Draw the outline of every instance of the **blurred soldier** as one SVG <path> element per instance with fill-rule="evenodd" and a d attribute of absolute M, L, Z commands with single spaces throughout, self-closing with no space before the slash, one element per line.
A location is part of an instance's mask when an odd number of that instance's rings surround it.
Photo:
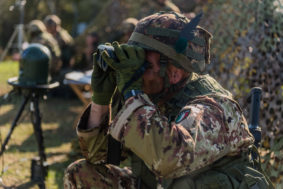
<path fill-rule="evenodd" d="M 52 57 L 51 64 L 49 67 L 50 71 L 50 75 L 53 77 L 51 78 L 56 80 L 56 78 L 59 74 L 60 70 L 62 66 L 62 62 L 60 58 L 61 54 L 61 52 L 59 46 L 57 42 L 53 37 L 52 35 L 48 33 L 45 26 L 43 22 L 39 20 L 32 20 L 28 25 L 27 30 L 28 28 L 28 33 L 29 43 L 39 43 L 44 45 L 48 47 L 51 53 Z"/>
<path fill-rule="evenodd" d="M 158 3 L 163 6 L 165 7 L 165 11 L 172 11 L 180 13 L 181 12 L 179 8 L 170 0 L 157 0 L 157 4 Z"/>
<path fill-rule="evenodd" d="M 121 24 L 116 28 L 114 33 L 112 37 L 110 37 L 109 41 L 118 41 L 120 43 L 126 43 L 131 35 L 138 21 L 136 18 L 129 17 L 129 18 L 123 20 Z"/>
<path fill-rule="evenodd" d="M 135 18 L 129 17 L 131 18 L 128 18 L 124 20 L 123 21 L 121 25 L 121 28 L 122 36 L 119 41 L 121 43 L 126 43 L 130 37 L 135 28 L 135 27 L 138 22 L 139 21 Z"/>
<path fill-rule="evenodd" d="M 62 52 L 61 57 L 63 64 L 62 68 L 68 68 L 70 65 L 70 60 L 74 51 L 74 43 L 73 39 L 69 33 L 64 29 L 61 26 L 61 20 L 58 16 L 54 15 L 49 15 L 45 17 L 44 22 L 48 32 L 53 35 L 53 36 L 57 41 Z"/>
<path fill-rule="evenodd" d="M 180 8 L 181 12 L 183 13 L 194 11 L 196 7 L 200 2 L 197 2 L 200 0 L 172 0 L 173 3 Z M 204 2 L 207 0 L 202 0 L 200 1 Z"/>
<path fill-rule="evenodd" d="M 173 11 L 179 13 L 181 12 L 179 8 L 170 0 L 154 0 L 162 7 L 164 8 L 161 10 L 168 11 Z"/>
<path fill-rule="evenodd" d="M 84 47 L 79 46 L 76 48 L 76 52 L 74 56 L 71 59 L 70 64 L 73 69 L 80 70 L 87 70 L 92 69 L 93 65 L 93 54 L 96 50 L 99 42 L 99 37 L 97 33 L 95 32 L 88 32 L 85 38 L 85 42 Z"/>
<path fill-rule="evenodd" d="M 179 13 L 181 12 L 179 8 L 170 0 L 153 0 L 151 1 L 146 1 L 147 4 L 142 6 L 138 9 L 139 11 L 139 16 L 135 16 L 138 18 L 142 15 L 143 15 L 142 17 L 155 13 L 155 12 L 164 11 L 168 12 L 173 11 Z"/>
<path fill-rule="evenodd" d="M 245 189 L 262 189 L 273 188 L 261 171 L 256 161 L 251 161 L 249 154 L 253 147 L 254 138 L 249 131 L 247 123 L 242 111 L 230 92 L 226 90 L 214 79 L 210 75 L 200 75 L 210 60 L 210 33 L 198 26 L 200 14 L 190 21 L 183 15 L 173 12 L 167 13 L 161 12 L 141 19 L 138 23 L 127 44 L 112 43 L 116 57 L 111 57 L 107 51 L 101 52 L 101 56 L 110 68 L 102 70 L 98 61 L 94 61 L 94 66 L 92 79 L 93 101 L 83 114 L 77 128 L 81 149 L 86 160 L 79 160 L 70 165 L 66 170 L 64 188 L 154 188 L 177 189 L 202 189 L 206 188 L 225 189 L 232 189 L 236 188 Z M 115 161 L 109 161 L 109 153 L 112 157 L 131 157 L 131 167 L 122 167 L 111 164 Z M 126 154 L 111 154 L 112 144 L 109 136 L 120 142 Z M 121 106 L 116 109 L 113 103 L 120 98 Z M 112 109 L 108 108 L 112 98 Z M 100 55 L 95 53 L 94 60 Z M 116 94 L 121 97 L 116 98 Z"/>

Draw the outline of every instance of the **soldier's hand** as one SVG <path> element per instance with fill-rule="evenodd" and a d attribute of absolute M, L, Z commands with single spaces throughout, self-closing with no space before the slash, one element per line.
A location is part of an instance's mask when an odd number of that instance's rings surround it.
<path fill-rule="evenodd" d="M 97 59 L 98 54 L 94 52 L 93 59 L 93 70 L 91 82 L 92 92 L 93 92 L 92 99 L 93 102 L 100 105 L 106 105 L 110 104 L 111 98 L 116 87 L 116 78 L 114 70 L 110 69 L 105 70 L 104 72 L 98 65 Z M 107 53 L 106 51 L 101 54 Z"/>
<path fill-rule="evenodd" d="M 145 61 L 145 51 L 141 48 L 139 47 L 126 44 L 119 45 L 119 43 L 117 42 L 113 42 L 113 46 L 115 50 L 115 53 L 119 61 L 116 61 L 109 56 L 105 53 L 102 54 L 102 56 L 105 61 L 109 66 L 115 70 L 116 74 L 116 79 L 118 90 L 123 93 L 124 96 L 128 91 L 133 90 L 141 90 L 142 86 L 142 77 L 140 76 L 137 78 L 133 78 L 133 75 L 135 75 L 137 70 L 141 69 Z"/>

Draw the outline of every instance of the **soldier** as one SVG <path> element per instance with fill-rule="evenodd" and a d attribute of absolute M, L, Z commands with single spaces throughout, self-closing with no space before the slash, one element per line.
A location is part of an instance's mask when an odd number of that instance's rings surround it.
<path fill-rule="evenodd" d="M 66 30 L 61 27 L 61 20 L 58 16 L 54 15 L 49 15 L 45 17 L 44 22 L 48 32 L 53 35 L 53 36 L 57 41 L 62 52 L 61 57 L 63 64 L 62 68 L 68 68 L 70 65 L 70 60 L 74 51 L 74 42 L 72 36 Z"/>
<path fill-rule="evenodd" d="M 60 61 L 61 52 L 57 42 L 53 37 L 52 35 L 48 33 L 45 26 L 43 22 L 39 20 L 32 20 L 28 25 L 28 33 L 29 43 L 39 43 L 48 47 L 51 53 L 52 57 L 51 63 L 49 67 L 50 71 L 49 69 L 51 75 L 53 79 L 59 74 L 62 64 L 61 59 Z"/>
<path fill-rule="evenodd" d="M 210 57 L 209 49 L 211 35 L 204 29 L 196 25 L 199 15 L 190 22 L 184 15 L 173 12 L 168 13 L 160 12 L 144 18 L 139 21 L 127 44 L 120 45 L 116 42 L 112 43 L 117 58 L 110 57 L 105 50 L 101 55 L 109 67 L 105 72 L 100 67 L 97 61 L 97 54 L 94 55 L 94 69 L 92 79 L 93 101 L 83 114 L 77 128 L 81 149 L 86 159 L 74 162 L 65 170 L 64 188 L 188 188 L 272 188 L 272 184 L 268 180 L 252 163 L 248 155 L 255 140 L 248 129 L 247 123 L 242 111 L 230 92 L 226 90 L 215 80 L 211 76 L 198 74 L 202 72 Z M 109 163 L 107 155 L 109 138 L 111 136 L 123 145 L 122 160 L 125 156 L 131 158 L 131 166 L 122 168 Z M 112 104 L 112 109 L 108 109 L 113 93 Z M 122 107 L 116 106 L 119 99 Z"/>
<path fill-rule="evenodd" d="M 170 0 L 156 0 L 152 1 L 147 1 L 146 0 L 147 4 L 140 7 L 139 12 L 139 16 L 136 17 L 140 18 L 141 15 L 143 15 L 142 17 L 153 14 L 154 13 L 160 11 L 168 11 L 166 12 L 173 11 L 179 13 L 181 13 L 180 9 Z"/>
<path fill-rule="evenodd" d="M 126 43 L 130 37 L 138 21 L 136 18 L 130 17 L 128 18 L 123 20 L 121 24 L 117 29 L 116 35 L 112 37 L 111 41 L 118 41 L 120 43 Z"/>
<path fill-rule="evenodd" d="M 156 0 L 156 1 L 160 6 L 164 7 L 164 11 L 174 11 L 178 13 L 179 13 L 181 12 L 179 8 L 170 0 Z"/>
<path fill-rule="evenodd" d="M 84 47 L 80 46 L 77 46 L 75 55 L 71 58 L 70 63 L 71 67 L 76 70 L 83 70 L 83 71 L 92 69 L 93 65 L 93 54 L 96 50 L 99 42 L 99 36 L 97 32 L 93 31 L 86 34 Z"/>

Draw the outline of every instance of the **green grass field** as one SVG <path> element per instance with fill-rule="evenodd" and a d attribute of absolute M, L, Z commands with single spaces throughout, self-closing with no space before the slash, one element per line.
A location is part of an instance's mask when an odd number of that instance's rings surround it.
<path fill-rule="evenodd" d="M 71 149 L 71 142 L 77 139 L 73 127 L 83 107 L 82 103 L 75 98 L 70 99 L 62 98 L 49 98 L 46 100 L 40 99 L 39 107 L 42 118 L 41 126 L 43 130 L 45 152 L 47 156 L 47 163 L 49 164 L 48 175 L 45 182 L 46 188 L 51 189 L 63 188 L 63 178 L 64 170 L 75 158 L 70 154 L 74 154 Z M 30 104 L 28 103 L 19 121 L 19 123 L 14 130 L 4 153 L 0 158 L 0 188 L 40 188 L 30 180 L 31 172 L 31 160 L 38 155 L 38 149 L 36 140 L 30 118 L 29 108 Z M 22 96 L 18 94 L 14 94 L 10 98 L 3 100 L 4 95 L 13 89 L 11 86 L 7 84 L 7 79 L 18 75 L 18 62 L 0 62 L 0 137 L 2 144 L 11 127 L 12 122 L 16 116 L 22 100 Z"/>
<path fill-rule="evenodd" d="M 0 62 L 0 95 L 2 95 L 6 93 L 7 92 L 13 88 L 9 86 L 8 84 L 7 86 L 7 79 L 11 77 L 17 76 L 18 72 L 18 62 L 12 62 L 8 61 L 10 62 Z"/>

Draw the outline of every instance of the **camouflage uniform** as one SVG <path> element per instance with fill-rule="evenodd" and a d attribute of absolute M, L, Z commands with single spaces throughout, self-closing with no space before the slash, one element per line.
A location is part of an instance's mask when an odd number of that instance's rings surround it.
<path fill-rule="evenodd" d="M 54 24 L 56 27 L 57 28 L 55 33 L 52 33 L 53 37 L 56 39 L 62 53 L 61 54 L 61 58 L 63 63 L 62 67 L 63 65 L 64 68 L 69 66 L 69 64 L 71 57 L 74 52 L 74 41 L 71 35 L 66 30 L 61 27 L 61 22 L 60 18 L 55 15 L 48 15 L 44 20 L 44 22 L 46 26 L 47 27 Z"/>
<path fill-rule="evenodd" d="M 167 95 L 164 93 L 158 96 L 140 93 L 127 99 L 121 109 L 113 105 L 112 112 L 114 119 L 109 121 L 109 117 L 106 117 L 99 127 L 86 130 L 90 110 L 90 106 L 85 110 L 77 127 L 77 131 L 82 152 L 86 160 L 75 162 L 66 169 L 65 180 L 65 188 L 88 188 L 97 186 L 99 188 L 223 188 L 267 188 L 268 184 L 263 174 L 252 168 L 247 154 L 254 140 L 249 130 L 241 109 L 230 93 L 222 88 L 220 84 L 208 75 L 201 75 L 191 71 L 190 77 L 176 85 L 169 87 Z M 202 46 L 202 39 L 209 44 L 209 37 L 203 29 L 199 28 L 195 35 L 200 38 L 195 38 L 195 44 L 190 44 L 190 50 L 183 52 L 186 57 L 192 56 L 189 63 L 184 64 L 179 60 L 184 60 L 181 54 L 176 56 L 165 53 L 171 49 L 166 46 L 157 50 L 154 43 L 157 38 L 159 43 L 167 40 L 166 45 L 171 41 L 166 37 L 155 36 L 154 31 L 162 31 L 164 35 L 170 35 L 183 26 L 176 23 L 176 18 L 180 15 L 173 13 L 161 13 L 150 16 L 139 22 L 128 43 L 139 45 L 147 49 L 155 50 L 170 57 L 171 61 L 187 70 L 193 67 L 199 69 L 195 66 L 186 64 L 207 63 L 209 59 L 209 45 Z M 110 135 L 123 145 L 123 156 L 129 157 L 131 161 L 131 169 L 126 167 L 121 169 L 117 166 L 107 164 L 108 139 Z M 151 32 L 151 37 L 147 45 L 142 45 L 148 38 L 141 33 Z M 198 52 L 205 55 L 202 59 L 193 54 Z M 97 175 L 91 179 L 81 175 L 85 174 Z M 142 30 L 142 28 L 156 27 L 150 30 Z M 125 187 L 120 183 L 129 183 Z M 177 19 L 185 20 L 185 16 Z M 166 26 L 163 28 L 156 28 L 159 26 Z M 174 30 L 168 30 L 171 26 Z M 162 75 L 162 66 L 160 72 Z"/>
<path fill-rule="evenodd" d="M 122 109 L 115 118 L 110 128 L 110 134 L 116 139 L 142 159 L 147 167 L 155 174 L 160 183 L 164 180 L 181 177 L 189 174 L 208 165 L 225 156 L 233 156 L 247 150 L 254 140 L 248 130 L 247 124 L 241 110 L 238 105 L 231 97 L 229 93 L 219 86 L 219 84 L 209 76 L 199 76 L 195 73 L 192 78 L 188 80 L 187 87 L 184 87 L 176 96 L 184 95 L 185 90 L 187 95 L 183 97 L 182 102 L 176 98 L 170 100 L 171 103 L 159 107 L 155 106 L 146 94 L 128 99 Z M 106 166 L 107 146 L 107 119 L 100 128 L 89 131 L 85 131 L 82 129 L 86 123 L 88 110 L 87 110 L 79 124 L 77 130 L 82 151 L 87 161 L 95 165 Z M 65 182 L 65 188 L 74 188 L 79 186 L 84 177 L 77 176 L 87 171 L 95 171 L 85 165 L 87 163 L 80 161 L 71 165 L 67 172 Z M 196 86 L 203 91 L 202 93 L 191 89 Z M 110 165 L 109 174 L 114 174 L 112 169 L 116 166 Z M 116 179 L 125 179 L 123 176 L 115 175 Z M 176 106 L 176 101 L 183 104 L 181 107 Z M 133 178 L 132 173 L 128 172 L 127 177 Z M 104 185 L 105 188 L 116 188 L 113 186 Z M 91 180 L 94 186 L 98 184 L 95 180 Z M 128 168 L 120 170 L 126 171 Z"/>
<path fill-rule="evenodd" d="M 49 67 L 49 69 L 51 76 L 54 76 L 58 74 L 61 68 L 62 64 L 61 59 L 60 61 L 61 51 L 57 42 L 53 37 L 53 36 L 46 31 L 46 27 L 44 25 L 42 21 L 38 20 L 34 20 L 30 22 L 28 26 L 29 40 L 30 43 L 39 43 L 48 47 L 51 53 L 52 57 L 51 64 Z"/>
<path fill-rule="evenodd" d="M 133 178 L 131 170 L 127 168 L 122 169 L 116 166 L 110 164 L 106 165 L 93 164 L 88 162 L 84 160 L 78 160 L 68 167 L 68 172 L 65 174 L 64 187 L 65 188 L 73 189 L 78 188 L 130 188 L 135 188 L 135 179 Z M 80 179 L 84 177 L 86 179 Z"/>

